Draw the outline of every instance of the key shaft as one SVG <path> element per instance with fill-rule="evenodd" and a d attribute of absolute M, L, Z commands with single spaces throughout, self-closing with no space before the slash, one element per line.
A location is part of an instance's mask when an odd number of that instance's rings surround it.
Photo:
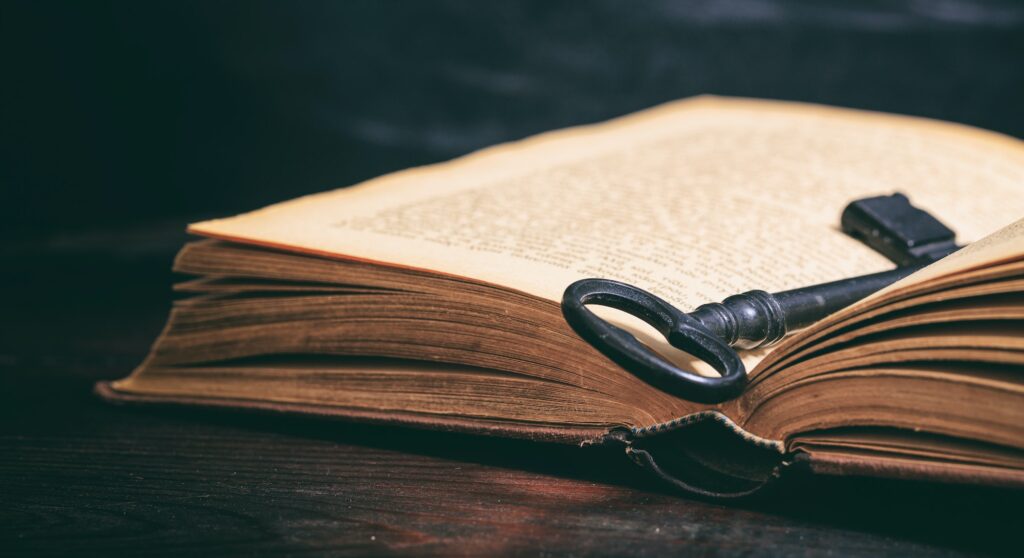
<path fill-rule="evenodd" d="M 776 293 L 754 290 L 731 296 L 718 303 L 703 304 L 688 315 L 735 348 L 750 349 L 772 345 L 792 332 L 806 327 L 839 310 L 852 304 L 924 267 L 924 265 L 915 265 Z"/>

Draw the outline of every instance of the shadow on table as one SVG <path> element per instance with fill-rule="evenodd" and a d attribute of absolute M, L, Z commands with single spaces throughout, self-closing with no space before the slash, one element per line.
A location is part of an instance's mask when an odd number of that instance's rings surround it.
<path fill-rule="evenodd" d="M 724 507 L 773 514 L 824 526 L 860 531 L 974 551 L 1006 552 L 1015 545 L 1019 526 L 1019 506 L 1024 500 L 1024 491 L 995 488 L 869 478 L 824 477 L 794 473 L 758 496 L 738 501 L 718 502 L 697 498 Z M 424 431 L 383 425 L 361 424 L 356 427 L 339 428 L 339 421 L 227 411 L 165 408 L 144 410 L 138 407 L 131 412 L 242 429 L 432 457 L 617 486 L 656 495 L 677 497 L 681 506 L 695 497 L 676 490 L 626 459 L 621 449 L 605 447 L 579 448 L 555 444 L 492 438 L 454 433 Z"/>

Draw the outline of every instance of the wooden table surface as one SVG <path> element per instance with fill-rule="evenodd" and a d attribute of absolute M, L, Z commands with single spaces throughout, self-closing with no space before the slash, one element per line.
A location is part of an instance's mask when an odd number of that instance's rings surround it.
<path fill-rule="evenodd" d="M 778 486 L 771 498 L 726 504 L 698 500 L 666 489 L 618 453 L 320 421 L 253 416 L 235 413 L 132 409 L 106 405 L 90 393 L 94 381 L 124 376 L 141 359 L 163 323 L 170 301 L 170 259 L 183 238 L 180 222 L 125 230 L 99 230 L 43 240 L 12 242 L 2 249 L 4 298 L 0 330 L 0 554 L 82 554 L 284 553 L 485 555 L 502 554 L 551 555 L 779 554 L 900 556 L 1012 553 L 1022 524 L 1021 492 L 859 479 L 793 479 Z"/>

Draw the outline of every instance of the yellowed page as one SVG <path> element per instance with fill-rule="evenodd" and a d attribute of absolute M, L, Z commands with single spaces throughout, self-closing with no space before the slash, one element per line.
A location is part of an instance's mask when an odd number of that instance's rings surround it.
<path fill-rule="evenodd" d="M 1024 215 L 1024 149 L 1018 140 L 971 128 L 919 119 L 791 103 L 701 97 L 672 103 L 602 124 L 559 131 L 496 147 L 446 163 L 392 174 L 349 188 L 301 198 L 236 217 L 197 223 L 189 229 L 199 234 L 340 257 L 352 257 L 470 277 L 557 301 L 568 283 L 589 275 L 617 279 L 649 289 L 684 309 L 749 289 L 780 290 L 890 268 L 890 262 L 838 231 L 839 212 L 851 198 L 901 191 L 959 231 L 961 242 L 979 239 Z"/>

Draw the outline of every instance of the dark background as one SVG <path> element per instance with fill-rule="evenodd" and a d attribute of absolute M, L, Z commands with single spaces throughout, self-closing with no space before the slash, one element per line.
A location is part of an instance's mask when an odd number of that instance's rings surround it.
<path fill-rule="evenodd" d="M 218 414 L 135 411 L 107 406 L 90 393 L 94 382 L 125 376 L 142 358 L 170 308 L 170 263 L 188 221 L 239 212 L 554 128 L 602 120 L 680 97 L 704 93 L 799 100 L 941 118 L 1024 137 L 1024 3 L 1000 1 L 824 2 L 726 0 L 699 2 L 256 2 L 0 2 L 0 192 L 0 552 L 67 553 L 301 552 L 312 549 L 354 553 L 380 552 L 565 554 L 772 553 L 931 555 L 1019 550 L 1020 492 L 857 479 L 797 479 L 766 501 L 725 506 L 687 499 L 640 475 L 621 458 L 498 440 Z"/>
<path fill-rule="evenodd" d="M 934 117 L 1024 136 L 1024 4 L 1009 1 L 855 2 L 712 0 L 708 1 L 494 2 L 330 1 L 4 2 L 0 36 L 2 56 L 3 157 L 0 180 L 5 192 L 0 219 L 6 235 L 39 236 L 61 231 L 239 212 L 299 195 L 347 185 L 396 169 L 448 159 L 488 145 L 559 127 L 602 120 L 677 98 L 704 93 L 800 100 Z"/>

